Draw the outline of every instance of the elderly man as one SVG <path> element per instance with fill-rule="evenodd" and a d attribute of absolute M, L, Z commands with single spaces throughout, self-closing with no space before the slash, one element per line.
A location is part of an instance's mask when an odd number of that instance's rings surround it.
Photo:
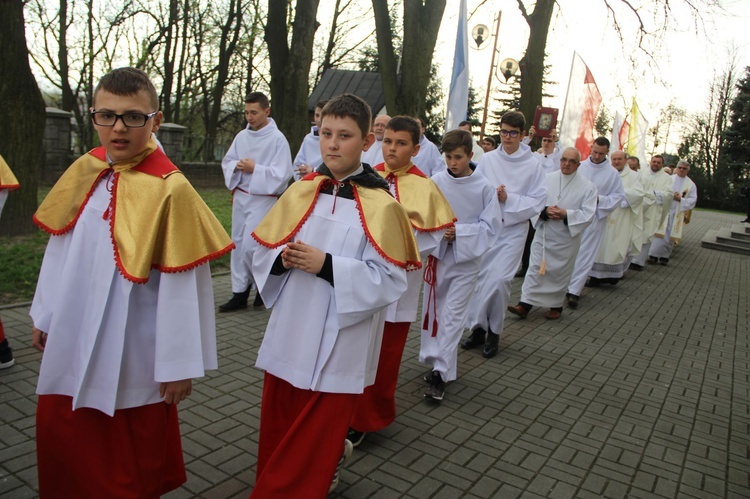
<path fill-rule="evenodd" d="M 521 300 L 516 306 L 508 306 L 508 311 L 525 319 L 533 306 L 542 306 L 551 308 L 544 317 L 551 320 L 560 319 L 566 290 L 573 270 L 580 245 L 582 232 L 593 220 L 596 212 L 597 192 L 593 183 L 577 173 L 580 163 L 580 154 L 577 149 L 569 147 L 562 152 L 558 171 L 547 174 L 547 202 L 545 207 L 534 221 L 536 231 L 532 246 L 529 270 L 523 282 Z"/>
<path fill-rule="evenodd" d="M 657 259 L 661 265 L 667 265 L 674 247 L 680 243 L 686 213 L 695 207 L 697 200 L 697 188 L 693 181 L 688 177 L 690 166 L 686 161 L 680 161 L 676 168 L 674 178 L 672 200 L 669 214 L 656 232 L 650 247 L 649 256 L 651 263 L 656 263 Z"/>
<path fill-rule="evenodd" d="M 668 213 L 671 205 L 673 180 L 668 174 L 663 171 L 664 161 L 662 155 L 654 155 L 651 160 L 649 168 L 643 169 L 639 172 L 644 191 L 643 212 L 643 235 L 642 248 L 639 254 L 634 257 L 629 269 L 641 271 L 645 265 L 648 255 L 652 238 L 657 230 L 662 224 Z"/>
<path fill-rule="evenodd" d="M 374 143 L 363 153 L 361 161 L 373 167 L 384 162 L 382 148 L 384 135 L 386 126 L 392 117 L 386 114 L 381 114 L 374 118 L 372 129 L 376 139 Z"/>
<path fill-rule="evenodd" d="M 588 287 L 597 287 L 602 283 L 615 284 L 621 279 L 629 263 L 629 255 L 639 253 L 642 240 L 643 221 L 641 211 L 644 195 L 644 191 L 638 174 L 626 166 L 626 157 L 623 151 L 617 150 L 610 155 L 610 161 L 612 165 L 618 172 L 624 188 L 625 197 L 620 204 L 609 216 L 602 243 L 589 276 Z"/>
<path fill-rule="evenodd" d="M 580 295 L 593 265 L 603 239 L 608 217 L 620 204 L 625 195 L 618 171 L 613 168 L 607 157 L 610 145 L 609 140 L 604 137 L 599 137 L 594 140 L 589 158 L 581 164 L 578 174 L 583 176 L 592 182 L 597 188 L 598 200 L 595 220 L 583 231 L 581 245 L 568 289 L 567 299 L 568 305 L 572 308 L 577 308 Z"/>

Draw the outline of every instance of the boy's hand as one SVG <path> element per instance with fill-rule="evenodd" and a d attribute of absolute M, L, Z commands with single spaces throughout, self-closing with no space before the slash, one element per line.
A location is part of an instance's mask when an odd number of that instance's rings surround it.
<path fill-rule="evenodd" d="M 325 262 L 325 253 L 314 247 L 306 244 L 301 241 L 296 242 L 290 242 L 282 252 L 282 262 L 285 268 L 295 268 L 316 275 L 320 272 Z"/>
<path fill-rule="evenodd" d="M 498 200 L 501 202 L 505 202 L 507 199 L 507 193 L 505 189 L 505 184 L 501 185 L 497 188 L 497 192 Z"/>
<path fill-rule="evenodd" d="M 43 332 L 35 327 L 32 327 L 32 346 L 40 351 L 44 351 L 46 343 L 47 337 L 47 333 Z"/>
<path fill-rule="evenodd" d="M 534 136 L 536 131 L 534 126 L 531 126 L 529 130 L 528 135 L 530 139 L 533 139 Z"/>
<path fill-rule="evenodd" d="M 160 384 L 160 395 L 167 404 L 177 404 L 180 402 L 185 400 L 192 392 L 192 379 L 169 382 L 164 382 Z"/>
<path fill-rule="evenodd" d="M 450 241 L 455 241 L 456 231 L 455 227 L 450 227 L 445 231 L 444 238 L 445 240 Z"/>
<path fill-rule="evenodd" d="M 244 173 L 253 173 L 255 165 L 255 161 L 250 158 L 243 158 L 237 163 L 236 169 Z"/>
<path fill-rule="evenodd" d="M 314 170 L 313 169 L 310 165 L 306 164 L 298 164 L 297 166 L 297 170 L 300 176 L 304 176 L 312 172 Z"/>

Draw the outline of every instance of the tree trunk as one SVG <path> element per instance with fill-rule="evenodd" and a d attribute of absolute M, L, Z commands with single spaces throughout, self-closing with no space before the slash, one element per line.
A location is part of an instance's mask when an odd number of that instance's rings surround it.
<path fill-rule="evenodd" d="M 286 21 L 289 3 L 276 0 L 268 0 L 268 14 L 264 37 L 268 48 L 271 71 L 271 79 L 270 83 L 272 115 L 279 128 L 287 137 L 292 153 L 295 154 L 309 130 L 308 102 L 309 94 L 309 75 L 312 59 L 314 33 L 318 26 L 316 15 L 320 0 L 297 0 L 292 29 L 291 45 L 288 44 L 288 31 Z"/>
<path fill-rule="evenodd" d="M 542 105 L 542 100 L 545 60 L 545 49 L 555 2 L 554 0 L 537 0 L 533 13 L 527 15 L 523 9 L 522 11 L 530 29 L 530 33 L 525 54 L 519 62 L 521 85 L 521 94 L 519 108 L 526 118 L 528 124 L 532 123 L 537 105 Z M 518 0 L 519 4 L 523 0 Z"/>
<path fill-rule="evenodd" d="M 9 0 L 0 2 L 0 74 L 7 76 L 0 79 L 0 111 L 6 119 L 0 120 L 0 153 L 14 172 L 21 185 L 20 190 L 12 192 L 8 197 L 0 223 L 0 235 L 9 236 L 31 233 L 36 230 L 32 222 L 32 216 L 37 207 L 37 181 L 43 160 L 43 136 L 45 120 L 44 104 L 39 89 L 30 69 L 26 42 L 22 0 Z"/>
<path fill-rule="evenodd" d="M 373 9 L 375 16 L 380 69 L 387 109 L 390 115 L 403 114 L 423 118 L 430 77 L 430 71 L 435 44 L 446 4 L 446 0 L 403 0 L 403 37 L 401 55 L 400 74 L 393 44 L 393 34 L 391 28 L 390 17 L 386 0 L 372 0 Z"/>

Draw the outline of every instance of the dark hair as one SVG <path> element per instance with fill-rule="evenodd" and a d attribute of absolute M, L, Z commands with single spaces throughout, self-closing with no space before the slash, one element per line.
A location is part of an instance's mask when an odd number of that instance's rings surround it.
<path fill-rule="evenodd" d="M 628 155 L 627 157 L 628 161 L 630 159 L 634 159 L 638 165 L 640 165 L 640 161 L 638 156 L 630 155 Z"/>
<path fill-rule="evenodd" d="M 323 109 L 328 102 L 328 100 L 319 100 L 315 105 L 313 110 L 318 108 Z"/>
<path fill-rule="evenodd" d="M 504 114 L 501 118 L 500 124 L 506 124 L 510 126 L 518 129 L 523 132 L 525 129 L 526 122 L 523 113 L 516 111 L 509 111 Z"/>
<path fill-rule="evenodd" d="M 460 129 L 456 129 L 447 132 L 443 137 L 442 144 L 442 151 L 445 153 L 450 153 L 462 147 L 468 156 L 473 151 L 473 140 L 470 132 Z"/>
<path fill-rule="evenodd" d="M 357 124 L 362 133 L 363 138 L 369 134 L 372 117 L 370 106 L 361 98 L 353 94 L 341 94 L 331 99 L 324 107 L 321 114 L 321 120 L 327 116 L 331 116 L 339 118 L 352 118 Z"/>
<path fill-rule="evenodd" d="M 470 121 L 463 120 L 465 121 L 461 121 L 458 125 L 459 127 L 468 125 L 471 129 L 473 125 Z"/>
<path fill-rule="evenodd" d="M 99 82 L 94 92 L 94 104 L 95 102 L 97 93 L 101 90 L 120 96 L 132 96 L 137 94 L 141 91 L 147 91 L 153 109 L 158 111 L 158 96 L 155 87 L 145 72 L 139 69 L 130 67 L 123 67 L 112 70 L 103 76 Z"/>
<path fill-rule="evenodd" d="M 600 136 L 595 139 L 593 143 L 600 146 L 606 146 L 609 151 L 610 145 L 610 141 L 606 138 L 602 136 Z"/>
<path fill-rule="evenodd" d="M 260 92 L 250 92 L 245 98 L 245 104 L 252 103 L 258 103 L 262 109 L 267 109 L 271 106 L 268 97 L 264 93 Z"/>
<path fill-rule="evenodd" d="M 496 148 L 497 146 L 497 142 L 494 137 L 490 136 L 486 136 L 481 140 L 486 141 L 492 144 L 493 148 Z"/>
<path fill-rule="evenodd" d="M 395 132 L 404 131 L 409 133 L 411 137 L 413 145 L 416 145 L 420 143 L 421 129 L 416 119 L 406 116 L 395 116 L 386 124 L 386 130 L 397 131 Z"/>

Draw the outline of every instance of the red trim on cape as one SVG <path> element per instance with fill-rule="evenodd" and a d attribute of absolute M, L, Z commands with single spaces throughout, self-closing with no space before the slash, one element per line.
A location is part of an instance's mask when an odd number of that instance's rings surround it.
<path fill-rule="evenodd" d="M 0 184 L 0 190 L 5 190 L 12 191 L 20 188 L 20 184 Z"/>
<path fill-rule="evenodd" d="M 297 225 L 294 227 L 290 233 L 275 244 L 263 240 L 258 237 L 254 230 L 251 234 L 254 240 L 263 246 L 272 249 L 276 248 L 285 244 L 296 235 L 307 220 L 312 212 L 316 204 L 322 188 L 324 188 L 325 180 L 319 184 L 315 194 L 305 214 L 301 218 Z M 301 181 L 309 181 L 322 174 L 313 172 L 302 177 Z"/>
<path fill-rule="evenodd" d="M 169 175 L 179 170 L 163 152 L 157 147 L 154 151 L 143 159 L 138 165 L 131 169 L 137 171 L 156 177 L 164 178 Z M 100 160 L 106 162 L 106 149 L 102 146 L 93 149 L 88 153 Z"/>
<path fill-rule="evenodd" d="M 404 173 L 420 176 L 424 178 L 430 178 L 426 174 L 421 171 L 416 165 L 412 164 L 412 166 Z M 380 163 L 374 167 L 374 170 L 379 171 L 385 171 L 385 163 Z"/>
<path fill-rule="evenodd" d="M 42 230 L 54 236 L 63 235 L 72 229 L 76 224 L 89 199 L 92 195 L 97 185 L 104 175 L 105 175 L 111 170 L 108 168 L 101 171 L 93 182 L 80 207 L 74 218 L 67 225 L 61 229 L 55 230 L 42 223 L 37 217 L 35 213 L 31 219 Z"/>
<path fill-rule="evenodd" d="M 421 262 L 400 262 L 388 256 L 376 242 L 367 226 L 366 220 L 363 211 L 356 184 L 352 184 L 352 189 L 361 223 L 367 239 L 380 256 L 384 258 L 387 261 L 408 271 L 417 270 L 421 268 Z"/>

